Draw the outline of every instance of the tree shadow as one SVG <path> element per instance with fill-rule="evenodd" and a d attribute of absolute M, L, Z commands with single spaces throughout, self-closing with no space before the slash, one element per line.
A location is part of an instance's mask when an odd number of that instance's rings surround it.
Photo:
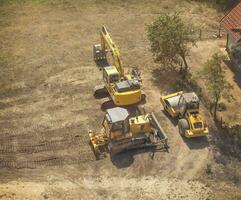
<path fill-rule="evenodd" d="M 234 82 L 236 82 L 239 87 L 240 89 L 241 87 L 241 69 L 240 69 L 236 67 L 235 68 L 235 63 L 230 60 L 225 60 L 224 62 L 226 65 L 234 74 L 233 78 Z"/>
<path fill-rule="evenodd" d="M 232 135 L 228 134 L 226 129 L 220 126 L 215 132 L 211 141 L 211 144 L 216 146 L 216 154 L 215 152 L 214 157 L 217 163 L 219 163 L 225 165 L 231 161 L 233 159 L 235 159 L 239 161 L 240 163 L 241 159 L 241 146 L 239 140 Z"/>
<path fill-rule="evenodd" d="M 208 137 L 204 137 L 190 138 L 182 137 L 183 140 L 189 148 L 190 149 L 203 149 L 210 146 L 209 142 L 207 138 Z"/>
<path fill-rule="evenodd" d="M 179 73 L 177 70 L 164 70 L 160 68 L 157 68 L 152 70 L 152 78 L 153 84 L 162 90 L 167 91 L 174 92 L 175 88 L 173 88 L 173 85 L 175 85 L 178 79 Z"/>

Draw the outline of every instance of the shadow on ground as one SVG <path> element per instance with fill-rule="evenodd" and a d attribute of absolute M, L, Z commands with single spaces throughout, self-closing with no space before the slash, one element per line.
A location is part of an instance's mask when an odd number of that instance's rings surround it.
<path fill-rule="evenodd" d="M 235 67 L 235 63 L 234 63 L 230 60 L 226 60 L 224 61 L 228 68 L 234 73 L 234 77 L 233 78 L 235 82 L 236 82 L 240 89 L 241 87 L 241 70 L 239 70 L 239 69 Z"/>
<path fill-rule="evenodd" d="M 173 88 L 173 85 L 175 85 L 177 81 L 178 77 L 178 71 L 170 70 L 169 71 L 161 69 L 162 68 L 157 68 L 153 70 L 152 71 L 152 80 L 155 86 L 156 86 L 162 90 L 171 92 L 175 92 L 175 88 Z"/>
<path fill-rule="evenodd" d="M 208 147 L 210 146 L 208 145 L 210 145 L 208 140 L 207 137 L 202 137 L 192 138 L 188 138 L 182 137 L 183 140 L 189 148 L 190 149 L 202 149 Z"/>
<path fill-rule="evenodd" d="M 146 148 L 131 150 L 116 154 L 117 155 L 112 156 L 111 160 L 114 165 L 118 168 L 126 168 L 130 166 L 134 163 L 134 159 L 135 155 L 139 154 L 148 153 L 149 153 L 150 158 L 154 160 L 155 158 L 155 153 L 160 152 L 169 152 L 165 150 L 167 149 L 158 149 L 154 147 L 150 148 Z"/>
<path fill-rule="evenodd" d="M 178 118 L 173 118 L 164 110 L 162 110 L 163 114 L 171 121 L 174 126 L 177 126 L 178 122 Z"/>

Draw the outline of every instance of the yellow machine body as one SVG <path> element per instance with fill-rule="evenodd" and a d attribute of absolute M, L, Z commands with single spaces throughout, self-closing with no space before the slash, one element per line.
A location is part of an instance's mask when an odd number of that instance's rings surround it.
<path fill-rule="evenodd" d="M 140 88 L 136 89 L 127 89 L 127 90 L 123 92 L 119 92 L 117 88 L 116 84 L 120 79 L 120 74 L 116 68 L 117 67 L 111 66 L 107 67 L 106 66 L 104 70 L 103 71 L 103 77 L 105 84 L 105 86 L 112 99 L 114 102 L 114 104 L 120 106 L 131 105 L 141 101 L 141 90 Z M 120 84 L 122 83 L 117 83 Z"/>
<path fill-rule="evenodd" d="M 125 74 L 121 59 L 119 50 L 112 40 L 106 28 L 103 26 L 100 33 L 101 37 L 101 45 L 94 45 L 94 59 L 97 63 L 97 61 L 102 61 L 107 59 L 107 52 L 110 51 L 113 59 L 113 66 L 105 66 L 103 69 L 103 79 L 105 84 L 105 88 L 106 88 L 109 94 L 115 105 L 122 106 L 130 105 L 135 104 L 141 101 L 142 96 L 140 84 L 139 80 L 131 74 Z"/>
<path fill-rule="evenodd" d="M 139 115 L 141 116 L 134 117 L 129 119 L 130 128 L 130 132 L 133 134 L 135 134 L 151 132 L 151 128 L 150 123 L 148 117 L 148 115 Z"/>
<path fill-rule="evenodd" d="M 126 130 L 126 132 L 122 129 L 117 130 L 113 130 L 112 125 L 113 124 L 110 124 L 106 118 L 104 119 L 103 124 L 102 124 L 105 131 L 104 131 L 109 138 L 114 140 L 130 138 L 137 134 L 146 133 L 151 132 L 151 128 L 149 120 L 147 117 L 149 115 L 141 115 L 136 117 L 131 118 L 125 122 L 120 122 L 123 123 L 128 123 L 127 126 L 129 127 L 127 132 Z"/>
<path fill-rule="evenodd" d="M 180 113 L 179 114 L 179 110 L 176 109 L 170 105 L 167 101 L 167 99 L 178 96 L 183 94 L 183 93 L 181 90 L 180 92 L 174 93 L 164 96 L 163 95 L 160 99 L 160 101 L 166 111 L 170 114 L 172 118 L 174 118 L 178 117 Z"/>
<path fill-rule="evenodd" d="M 108 146 L 110 153 L 116 152 L 120 152 L 134 147 L 137 148 L 142 147 L 164 145 L 167 149 L 167 137 L 157 120 L 154 113 L 141 115 L 134 117 L 130 117 L 128 112 L 125 108 L 116 107 L 111 109 L 107 109 L 106 114 L 103 120 L 102 125 L 103 128 L 101 132 L 95 134 L 93 131 L 89 131 L 90 143 L 94 150 L 95 154 L 99 154 L 103 148 Z"/>
<path fill-rule="evenodd" d="M 205 136 L 208 135 L 209 131 L 207 126 L 202 116 L 199 111 L 199 106 L 198 106 L 194 108 L 188 108 L 188 106 L 184 112 L 183 110 L 183 116 L 181 113 L 181 108 L 179 105 L 179 99 L 186 94 L 188 94 L 181 91 L 176 93 L 175 93 L 160 97 L 160 101 L 161 103 L 166 112 L 173 118 L 177 118 L 178 117 L 180 122 L 186 124 L 186 127 L 182 134 L 183 135 L 188 138 Z M 196 98 L 196 93 L 189 93 L 195 96 Z M 199 99 L 194 99 L 197 101 Z M 180 131 L 180 126 L 179 128 L 179 133 Z"/>
<path fill-rule="evenodd" d="M 202 115 L 198 114 L 200 113 L 194 115 L 191 113 L 195 113 L 198 111 L 196 110 L 188 110 L 185 115 L 185 119 L 187 119 L 189 125 L 189 129 L 185 131 L 185 137 L 190 138 L 195 137 L 199 137 L 208 135 L 209 131 L 208 128 L 204 122 Z"/>

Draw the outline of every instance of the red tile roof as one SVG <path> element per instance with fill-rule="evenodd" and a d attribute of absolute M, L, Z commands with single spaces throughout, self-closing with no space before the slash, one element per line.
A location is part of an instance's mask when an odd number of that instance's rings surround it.
<path fill-rule="evenodd" d="M 241 40 L 241 29 L 240 31 L 241 23 L 241 2 L 231 10 L 227 15 L 223 17 L 221 21 L 221 25 L 230 33 L 235 40 L 236 42 L 240 40 Z"/>

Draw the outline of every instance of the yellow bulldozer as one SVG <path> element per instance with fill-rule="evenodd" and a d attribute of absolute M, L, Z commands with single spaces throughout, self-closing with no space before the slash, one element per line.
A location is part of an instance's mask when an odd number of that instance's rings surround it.
<path fill-rule="evenodd" d="M 94 60 L 97 65 L 99 69 L 103 71 L 103 78 L 104 84 L 96 86 L 94 90 L 94 96 L 98 98 L 102 98 L 102 107 L 104 110 L 109 107 L 109 105 L 114 103 L 114 105 L 119 106 L 126 106 L 136 104 L 142 101 L 146 97 L 141 91 L 141 79 L 140 72 L 137 68 L 133 68 L 130 73 L 125 73 L 120 56 L 119 50 L 112 40 L 105 26 L 103 26 L 100 32 L 101 40 L 101 44 L 97 44 L 93 46 L 93 54 Z M 113 59 L 113 65 L 110 65 L 107 58 L 107 53 L 110 52 Z"/>
<path fill-rule="evenodd" d="M 180 135 L 188 138 L 204 136 L 208 135 L 209 131 L 205 121 L 199 111 L 199 106 L 200 104 L 198 96 L 193 92 L 184 93 L 183 91 L 179 92 L 160 97 L 161 104 L 163 105 L 165 111 L 173 118 L 179 118 L 178 123 L 178 127 Z"/>
<path fill-rule="evenodd" d="M 131 117 L 127 109 L 120 107 L 106 109 L 106 113 L 102 123 L 103 129 L 99 132 L 89 131 L 90 143 L 97 159 L 99 159 L 104 153 L 108 152 L 112 157 L 118 153 L 132 149 L 142 148 L 147 147 L 154 147 L 157 149 L 168 149 L 167 139 L 168 139 L 166 134 L 158 122 L 154 114 L 146 114 L 146 113 Z"/>

